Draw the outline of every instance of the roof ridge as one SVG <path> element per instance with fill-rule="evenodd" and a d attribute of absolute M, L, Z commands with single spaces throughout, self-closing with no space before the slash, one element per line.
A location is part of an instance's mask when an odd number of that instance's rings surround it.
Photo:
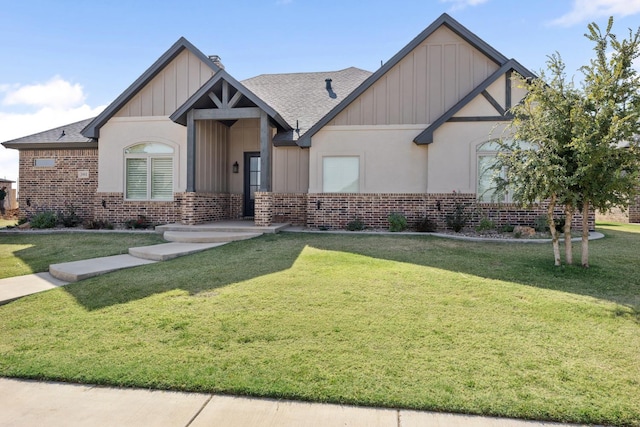
<path fill-rule="evenodd" d="M 320 74 L 329 73 L 336 73 L 343 72 L 349 70 L 356 70 L 371 73 L 374 73 L 370 71 L 360 68 L 353 66 L 352 66 L 339 70 L 325 71 L 298 72 L 284 73 L 264 73 L 245 79 L 240 82 L 242 82 L 260 77 L 267 76 L 281 76 L 302 75 Z"/>

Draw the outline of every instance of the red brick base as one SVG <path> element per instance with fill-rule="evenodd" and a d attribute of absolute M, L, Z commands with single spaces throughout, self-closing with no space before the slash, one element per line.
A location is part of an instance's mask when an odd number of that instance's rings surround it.
<path fill-rule="evenodd" d="M 635 197 L 635 202 L 630 205 L 628 212 L 628 219 L 630 223 L 640 223 L 640 195 L 639 195 Z"/>
<path fill-rule="evenodd" d="M 367 227 L 385 229 L 389 227 L 388 214 L 395 212 L 401 213 L 406 217 L 410 228 L 414 228 L 417 221 L 426 217 L 437 223 L 438 228 L 446 228 L 446 216 L 452 213 L 457 203 L 465 206 L 464 210 L 468 217 L 468 226 L 476 226 L 482 218 L 488 218 L 498 226 L 509 224 L 530 226 L 534 225 L 536 218 L 546 214 L 547 203 L 530 209 L 524 209 L 512 204 L 480 204 L 475 201 L 475 194 L 333 194 L 322 194 L 307 194 L 306 223 L 308 227 L 315 228 L 341 229 L 346 227 L 347 223 L 356 219 L 362 220 Z M 572 225 L 577 229 L 581 229 L 581 215 L 576 215 Z M 595 215 L 591 214 L 588 226 L 593 229 L 595 225 Z M 562 209 L 557 208 L 555 214 L 559 217 L 563 215 Z"/>

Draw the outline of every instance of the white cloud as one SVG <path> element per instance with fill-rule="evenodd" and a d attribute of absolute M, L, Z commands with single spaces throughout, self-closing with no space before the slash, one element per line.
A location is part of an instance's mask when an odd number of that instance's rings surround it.
<path fill-rule="evenodd" d="M 81 84 L 73 84 L 64 80 L 59 76 L 55 76 L 45 83 L 20 86 L 16 86 L 4 85 L 0 86 L 0 91 L 7 92 L 1 104 L 7 106 L 22 105 L 40 107 L 50 107 L 60 109 L 70 108 L 82 104 L 85 98 Z"/>
<path fill-rule="evenodd" d="M 454 11 L 463 9 L 469 6 L 476 6 L 487 2 L 489 0 L 440 0 L 441 3 L 448 3 L 452 4 L 451 10 Z"/>
<path fill-rule="evenodd" d="M 567 26 L 586 22 L 598 18 L 611 16 L 618 17 L 623 17 L 640 13 L 640 0 L 574 0 L 572 10 L 559 18 L 551 22 L 552 25 Z"/>
<path fill-rule="evenodd" d="M 0 94 L 5 94 L 0 103 L 0 142 L 6 141 L 36 133 L 60 126 L 96 116 L 103 110 L 105 106 L 92 107 L 84 103 L 86 97 L 81 85 L 71 83 L 58 76 L 46 82 L 28 85 L 18 85 L 0 84 Z M 0 177 L 14 180 L 18 179 L 18 151 L 0 146 Z"/>

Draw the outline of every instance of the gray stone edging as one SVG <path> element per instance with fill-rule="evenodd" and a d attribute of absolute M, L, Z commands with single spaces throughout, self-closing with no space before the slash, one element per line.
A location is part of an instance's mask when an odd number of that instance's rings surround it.
<path fill-rule="evenodd" d="M 445 233 L 427 232 L 401 232 L 379 231 L 358 231 L 336 230 L 328 230 L 324 231 L 307 229 L 302 227 L 290 227 L 282 230 L 284 232 L 326 234 L 346 234 L 357 235 L 412 236 L 432 236 L 456 240 L 479 242 L 506 243 L 523 243 L 532 244 L 551 243 L 551 239 L 532 239 L 498 238 L 476 237 L 461 235 L 457 235 Z M 595 240 L 603 238 L 604 234 L 597 232 L 589 232 L 589 240 Z M 572 242 L 581 242 L 581 237 L 572 238 Z M 565 242 L 562 238 L 559 242 Z"/>

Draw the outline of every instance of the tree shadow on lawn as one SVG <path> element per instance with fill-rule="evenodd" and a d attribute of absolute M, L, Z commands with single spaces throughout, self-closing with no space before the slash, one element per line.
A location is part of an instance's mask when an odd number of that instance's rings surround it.
<path fill-rule="evenodd" d="M 424 236 L 343 235 L 282 233 L 230 244 L 197 254 L 151 265 L 119 271 L 66 286 L 65 290 L 87 309 L 94 310 L 143 298 L 173 290 L 183 290 L 192 295 L 214 291 L 221 287 L 290 269 L 307 246 L 323 250 L 353 253 L 369 257 L 430 267 L 491 279 L 605 299 L 631 308 L 637 312 L 640 305 L 640 266 L 637 262 L 637 255 L 640 251 L 640 234 L 606 230 L 607 238 L 591 242 L 592 268 L 584 269 L 579 266 L 580 255 L 577 244 L 574 256 L 578 266 L 554 267 L 550 244 L 479 243 Z"/>

